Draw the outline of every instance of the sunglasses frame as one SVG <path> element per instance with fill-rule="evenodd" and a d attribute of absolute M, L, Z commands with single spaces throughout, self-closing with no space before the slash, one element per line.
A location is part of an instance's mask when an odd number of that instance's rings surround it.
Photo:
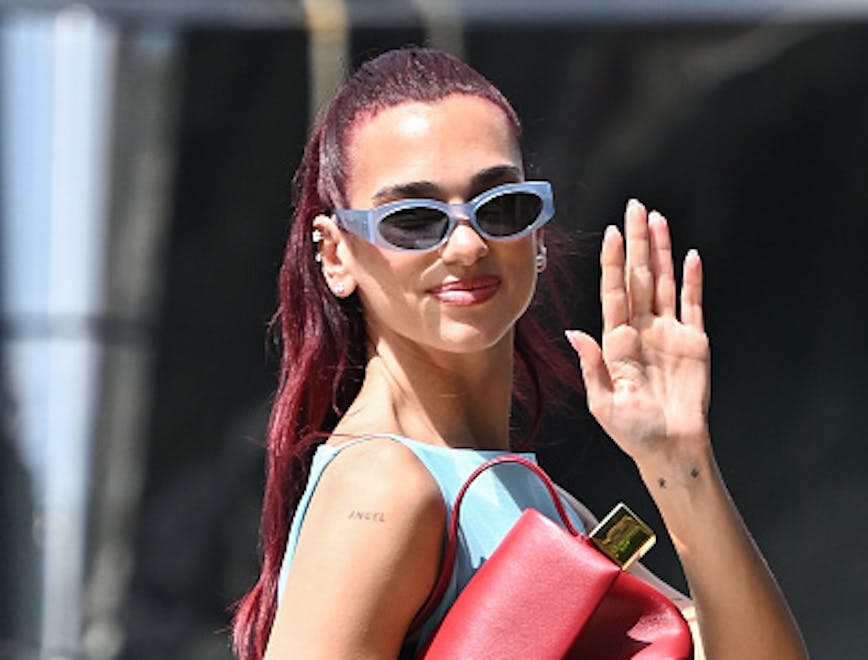
<path fill-rule="evenodd" d="M 467 220 L 472 228 L 485 240 L 498 241 L 515 240 L 531 233 L 548 222 L 554 215 L 553 195 L 551 185 L 548 181 L 525 181 L 500 185 L 483 192 L 467 202 L 451 204 L 432 199 L 420 198 L 411 198 L 394 201 L 366 210 L 342 209 L 334 209 L 332 213 L 339 227 L 356 235 L 377 246 L 397 251 L 414 252 L 426 252 L 438 249 L 446 243 L 460 220 Z M 442 238 L 430 247 L 416 248 L 400 247 L 389 242 L 379 233 L 379 226 L 383 219 L 395 212 L 416 207 L 429 208 L 443 212 L 448 218 L 448 226 Z M 522 193 L 531 194 L 539 198 L 541 203 L 540 213 L 532 223 L 519 232 L 505 236 L 494 236 L 487 233 L 477 222 L 476 211 L 486 203 L 496 198 L 511 193 Z"/>

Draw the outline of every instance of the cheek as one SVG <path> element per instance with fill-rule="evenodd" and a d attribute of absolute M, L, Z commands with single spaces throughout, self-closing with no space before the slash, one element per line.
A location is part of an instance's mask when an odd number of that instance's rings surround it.
<path fill-rule="evenodd" d="M 516 249 L 511 250 L 509 255 L 505 257 L 505 265 L 510 275 L 509 280 L 512 293 L 516 303 L 524 309 L 529 305 L 534 295 L 538 277 L 535 259 L 536 253 L 534 244 L 531 239 L 527 244 L 512 246 Z"/>
<path fill-rule="evenodd" d="M 522 282 L 532 281 L 536 281 L 536 246 L 534 240 L 532 239 L 522 239 L 513 245 L 508 243 L 504 244 L 505 249 L 503 258 L 511 274 L 518 280 Z"/>
<path fill-rule="evenodd" d="M 411 289 L 420 278 L 422 272 L 427 264 L 427 260 L 423 256 L 384 249 L 365 243 L 354 246 L 354 275 L 363 297 L 371 300 L 385 296 L 390 298 L 404 295 L 407 289 Z"/>

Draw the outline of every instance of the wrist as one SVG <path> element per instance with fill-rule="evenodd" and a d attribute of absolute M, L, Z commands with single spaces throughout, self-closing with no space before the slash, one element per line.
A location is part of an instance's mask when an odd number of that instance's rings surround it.
<path fill-rule="evenodd" d="M 636 457 L 634 460 L 641 477 L 653 494 L 655 487 L 662 488 L 679 484 L 686 486 L 696 482 L 702 474 L 707 475 L 716 468 L 709 435 L 705 432 L 694 436 L 680 438 L 676 440 L 670 440 L 665 448 Z M 662 479 L 665 483 L 661 484 Z"/>
<path fill-rule="evenodd" d="M 718 499 L 715 495 L 721 490 L 721 478 L 711 446 L 707 437 L 696 438 L 694 442 L 682 442 L 667 452 L 646 457 L 641 463 L 637 462 L 638 471 L 651 496 L 667 523 L 684 520 L 693 516 L 697 507 L 701 508 L 712 500 Z"/>
<path fill-rule="evenodd" d="M 683 447 L 667 456 L 659 456 L 637 465 L 642 479 L 660 514 L 683 562 L 687 553 L 707 540 L 708 532 L 703 524 L 730 506 L 730 501 L 710 445 L 707 443 L 690 448 Z"/>

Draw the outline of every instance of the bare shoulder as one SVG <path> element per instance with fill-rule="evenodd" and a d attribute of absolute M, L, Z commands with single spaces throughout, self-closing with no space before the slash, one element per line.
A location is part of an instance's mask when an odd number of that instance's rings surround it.
<path fill-rule="evenodd" d="M 445 507 L 436 481 L 428 470 L 408 447 L 387 438 L 373 438 L 342 449 L 325 469 L 314 492 L 300 532 L 298 552 L 302 552 L 302 545 L 315 540 L 340 539 L 344 550 L 354 552 L 360 562 L 368 559 L 372 549 L 381 549 L 387 558 L 404 552 L 417 551 L 420 540 L 435 539 L 438 546 L 445 523 Z"/>
<path fill-rule="evenodd" d="M 324 506 L 339 500 L 351 504 L 356 501 L 371 504 L 379 502 L 393 508 L 399 504 L 409 514 L 421 514 L 433 507 L 444 513 L 443 502 L 439 488 L 432 474 L 408 447 L 388 438 L 372 438 L 342 449 L 323 473 L 314 495 Z"/>
<path fill-rule="evenodd" d="M 436 579 L 445 524 L 445 507 L 435 479 L 409 448 L 386 438 L 368 440 L 342 449 L 323 472 L 304 518 L 269 644 L 270 656 L 396 657 L 411 620 L 426 599 Z"/>

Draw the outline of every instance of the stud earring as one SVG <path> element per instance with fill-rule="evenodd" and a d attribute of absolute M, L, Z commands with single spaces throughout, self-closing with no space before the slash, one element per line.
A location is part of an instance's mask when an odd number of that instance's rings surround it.
<path fill-rule="evenodd" d="M 333 288 L 334 294 L 339 297 L 341 297 L 345 294 L 346 290 L 346 285 L 342 282 L 336 282 Z"/>
<path fill-rule="evenodd" d="M 311 237 L 315 247 L 323 240 L 323 233 L 318 229 L 313 229 Z M 317 263 L 322 263 L 322 255 L 317 249 L 315 253 L 314 258 Z"/>
<path fill-rule="evenodd" d="M 547 265 L 547 249 L 545 245 L 541 244 L 536 255 L 535 260 L 536 272 L 541 273 L 546 269 Z"/>

